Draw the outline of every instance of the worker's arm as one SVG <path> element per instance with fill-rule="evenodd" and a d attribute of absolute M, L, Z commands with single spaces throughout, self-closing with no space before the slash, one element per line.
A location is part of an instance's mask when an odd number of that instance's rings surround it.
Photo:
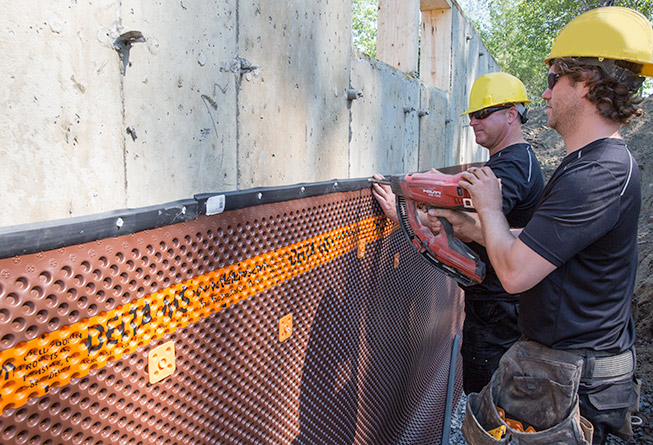
<path fill-rule="evenodd" d="M 372 186 L 372 193 L 387 217 L 396 224 L 399 224 L 396 206 L 396 198 L 390 187 L 391 186 L 374 183 Z M 380 180 L 385 179 L 383 175 L 377 173 L 373 175 L 374 179 Z"/>
<path fill-rule="evenodd" d="M 377 183 L 372 184 L 372 193 L 387 217 L 396 224 L 399 225 L 398 216 L 396 206 L 396 196 L 392 191 L 390 186 Z M 427 214 L 418 208 L 417 212 L 421 223 L 427 227 L 431 227 L 431 222 L 430 222 Z M 373 175 L 374 179 L 380 180 L 385 179 L 383 175 L 377 173 Z"/>
<path fill-rule="evenodd" d="M 484 246 L 483 236 L 478 215 L 471 213 L 452 210 L 448 209 L 433 208 L 428 211 L 428 217 L 431 227 L 432 232 L 437 235 L 441 229 L 441 224 L 438 218 L 445 218 L 452 226 L 454 234 L 459 239 L 464 242 L 469 242 L 473 241 Z"/>
<path fill-rule="evenodd" d="M 529 289 L 538 283 L 557 267 L 532 250 L 517 238 L 519 231 L 512 232 L 502 210 L 502 198 L 499 181 L 490 168 L 485 167 L 478 169 L 473 169 L 463 174 L 464 179 L 459 185 L 469 192 L 471 196 L 480 219 L 483 240 L 491 262 L 505 290 L 511 293 L 518 293 Z"/>

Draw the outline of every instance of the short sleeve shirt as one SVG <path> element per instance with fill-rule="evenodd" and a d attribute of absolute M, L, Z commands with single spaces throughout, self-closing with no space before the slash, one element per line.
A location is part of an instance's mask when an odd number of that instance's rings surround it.
<path fill-rule="evenodd" d="M 502 187 L 503 211 L 511 227 L 524 227 L 534 213 L 544 188 L 544 181 L 540 166 L 535 155 L 528 144 L 522 143 L 509 146 L 492 155 L 485 165 L 491 168 L 496 176 L 501 179 Z M 486 276 L 482 283 L 464 287 L 466 299 L 519 300 L 519 295 L 509 294 L 505 291 L 492 267 L 486 251 L 482 245 L 472 242 L 467 245 L 477 253 L 486 266 Z"/>
<path fill-rule="evenodd" d="M 557 268 L 533 288 L 521 294 L 520 305 L 520 326 L 525 336 L 551 347 L 561 349 L 588 349 L 617 353 L 624 351 L 634 344 L 634 325 L 630 309 L 637 264 L 637 228 L 641 198 L 639 168 L 623 140 L 608 138 L 595 141 L 564 158 L 545 188 L 540 206 L 518 238 Z"/>

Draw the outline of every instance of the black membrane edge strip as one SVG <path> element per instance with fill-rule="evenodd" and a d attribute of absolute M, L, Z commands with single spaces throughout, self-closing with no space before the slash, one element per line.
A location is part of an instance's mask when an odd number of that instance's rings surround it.
<path fill-rule="evenodd" d="M 5 258 L 30 254 L 144 231 L 193 220 L 202 215 L 213 214 L 250 207 L 318 196 L 329 194 L 361 190 L 370 187 L 368 179 L 356 179 L 334 180 L 315 183 L 304 183 L 287 186 L 257 188 L 240 191 L 198 194 L 191 198 L 158 205 L 132 209 L 114 210 L 93 215 L 12 226 L 0 227 L 0 258 Z"/>

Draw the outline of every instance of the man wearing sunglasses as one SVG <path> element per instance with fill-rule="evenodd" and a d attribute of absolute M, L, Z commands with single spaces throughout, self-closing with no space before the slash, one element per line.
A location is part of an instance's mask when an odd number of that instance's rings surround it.
<path fill-rule="evenodd" d="M 468 115 L 477 143 L 488 150 L 489 158 L 485 166 L 492 169 L 502 182 L 502 211 L 511 227 L 522 227 L 531 219 L 544 187 L 544 182 L 539 163 L 529 144 L 523 138 L 521 125 L 528 120 L 525 105 L 530 102 L 523 84 L 519 79 L 507 73 L 496 72 L 487 74 L 476 79 L 470 92 L 469 106 L 462 115 Z M 484 246 L 471 240 L 468 244 L 486 264 L 486 277 L 482 283 L 470 286 L 463 286 L 465 297 L 465 315 L 461 353 L 463 360 L 463 388 L 465 393 L 479 392 L 490 380 L 502 356 L 522 335 L 518 327 L 519 295 L 506 292 L 493 269 Z M 439 220 L 430 221 L 435 233 L 439 228 Z"/>
<path fill-rule="evenodd" d="M 492 168 L 496 175 L 502 179 L 502 210 L 512 227 L 523 227 L 530 219 L 544 187 L 543 176 L 537 159 L 522 135 L 521 126 L 527 119 L 525 104 L 530 103 L 524 86 L 520 80 L 510 74 L 497 72 L 479 77 L 474 83 L 470 92 L 469 106 L 462 115 L 468 115 L 477 143 L 489 151 L 489 159 L 485 165 Z M 465 315 L 461 353 L 463 358 L 463 388 L 466 394 L 480 391 L 489 381 L 497 367 L 501 356 L 522 336 L 518 327 L 519 296 L 506 292 L 493 270 L 484 247 L 477 242 L 469 242 L 469 247 L 477 253 L 486 265 L 486 275 L 483 283 L 462 287 L 465 294 Z M 373 193 L 388 217 L 396 222 L 395 198 L 389 188 L 374 184 Z M 439 233 L 441 223 L 436 219 L 429 223 L 434 233 Z"/>
<path fill-rule="evenodd" d="M 538 209 L 523 230 L 511 230 L 502 211 L 500 184 L 492 170 L 484 168 L 466 172 L 460 185 L 470 192 L 481 223 L 480 228 L 467 220 L 453 226 L 463 236 L 482 240 L 500 281 L 509 292 L 520 292 L 520 326 L 525 337 L 506 352 L 490 384 L 479 394 L 470 395 L 463 430 L 469 444 L 486 443 L 489 436 L 476 426 L 497 427 L 495 405 L 539 431 L 547 431 L 541 443 L 604 443 L 609 433 L 628 439 L 632 436 L 632 414 L 638 410 L 639 383 L 635 377 L 635 330 L 630 308 L 637 264 L 637 226 L 641 201 L 639 169 L 620 134 L 620 126 L 640 115 L 638 91 L 645 76 L 653 76 L 653 30 L 647 18 L 632 9 L 603 6 L 576 17 L 559 33 L 545 62 L 549 65 L 548 87 L 541 96 L 547 103 L 548 124 L 562 135 L 568 153 L 545 187 Z"/>

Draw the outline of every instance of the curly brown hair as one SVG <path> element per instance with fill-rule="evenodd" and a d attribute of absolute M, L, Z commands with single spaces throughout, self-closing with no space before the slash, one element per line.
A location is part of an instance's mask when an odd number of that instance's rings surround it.
<path fill-rule="evenodd" d="M 642 67 L 627 62 L 607 60 L 600 62 L 596 59 L 590 62 L 586 59 L 568 58 L 558 58 L 551 61 L 551 67 L 555 67 L 557 72 L 568 76 L 574 82 L 585 82 L 589 87 L 588 100 L 595 104 L 601 116 L 624 125 L 628 125 L 633 117 L 639 117 L 643 111 L 638 106 L 643 100 L 638 91 L 642 84 L 644 78 L 635 73 Z"/>

